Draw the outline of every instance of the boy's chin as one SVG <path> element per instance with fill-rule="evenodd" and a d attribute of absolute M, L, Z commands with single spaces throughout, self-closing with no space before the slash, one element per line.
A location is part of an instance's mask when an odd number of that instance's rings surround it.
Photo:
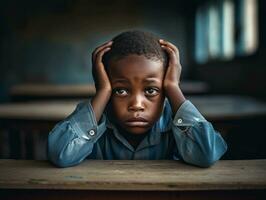
<path fill-rule="evenodd" d="M 127 126 L 126 131 L 130 133 L 130 134 L 139 135 L 144 134 L 148 132 L 149 128 L 139 127 L 132 127 L 128 128 Z"/>

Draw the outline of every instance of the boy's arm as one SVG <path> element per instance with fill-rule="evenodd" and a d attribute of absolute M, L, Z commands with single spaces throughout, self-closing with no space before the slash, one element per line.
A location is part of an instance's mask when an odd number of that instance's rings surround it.
<path fill-rule="evenodd" d="M 179 56 L 179 52 L 175 45 L 163 40 L 159 40 L 160 43 L 163 49 L 167 52 L 169 57 L 169 61 L 165 75 L 164 82 L 164 87 L 165 93 L 170 103 L 172 110 L 175 115 L 174 117 L 172 129 L 179 153 L 183 160 L 189 163 L 200 166 L 205 167 L 212 165 L 216 161 L 223 155 L 227 148 L 227 146 L 220 134 L 215 131 L 212 126 L 200 113 L 191 102 L 186 100 L 179 86 L 181 71 L 181 66 Z"/>
<path fill-rule="evenodd" d="M 220 159 L 222 155 L 226 152 L 227 146 L 220 133 L 216 132 L 213 127 L 212 124 L 205 119 L 191 102 L 187 100 L 180 106 L 174 117 L 172 125 L 172 129 L 173 133 L 176 143 L 179 155 L 185 162 L 199 166 L 204 167 L 208 167 L 215 163 L 216 161 Z"/>
<path fill-rule="evenodd" d="M 173 113 L 177 113 L 176 112 L 182 103 L 186 100 L 179 86 L 180 81 L 180 77 L 182 68 L 180 62 L 179 55 L 179 51 L 176 46 L 169 42 L 162 40 L 160 40 L 161 47 L 168 53 L 169 60 L 164 79 L 164 90 L 166 95 L 170 102 L 172 109 Z"/>
<path fill-rule="evenodd" d="M 111 41 L 96 48 L 92 55 L 92 70 L 96 88 L 96 93 L 92 100 L 86 103 L 79 104 L 76 110 L 66 119 L 58 124 L 50 133 L 48 139 L 48 156 L 51 161 L 58 166 L 65 167 L 75 165 L 79 163 L 91 154 L 94 145 L 106 129 L 105 124 L 105 119 L 102 115 L 111 95 L 111 85 L 104 67 L 102 60 L 103 54 L 110 50 L 112 43 Z"/>
<path fill-rule="evenodd" d="M 94 145 L 103 134 L 106 130 L 105 121 L 105 117 L 102 117 L 101 121 L 97 124 L 95 116 L 93 110 L 90 101 L 83 102 L 79 104 L 73 113 L 64 120 L 57 124 L 48 135 L 48 159 L 56 165 L 60 167 L 66 167 L 76 165 L 83 161 L 85 158 L 91 154 L 93 149 Z"/>
<path fill-rule="evenodd" d="M 92 70 L 94 81 L 95 81 L 96 93 L 91 102 L 95 115 L 97 122 L 99 121 L 106 106 L 110 98 L 112 91 L 111 83 L 110 82 L 103 63 L 102 58 L 104 54 L 105 53 L 111 49 L 112 41 L 110 41 L 96 48 L 92 55 Z"/>

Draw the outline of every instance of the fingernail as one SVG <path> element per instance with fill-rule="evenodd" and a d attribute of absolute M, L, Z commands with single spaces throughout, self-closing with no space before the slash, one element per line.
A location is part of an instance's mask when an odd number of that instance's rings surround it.
<path fill-rule="evenodd" d="M 165 40 L 161 39 L 158 41 L 162 42 Z"/>

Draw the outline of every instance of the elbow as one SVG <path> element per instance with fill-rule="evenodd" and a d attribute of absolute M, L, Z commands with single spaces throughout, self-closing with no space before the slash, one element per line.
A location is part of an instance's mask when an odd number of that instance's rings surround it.
<path fill-rule="evenodd" d="M 215 164 L 223 155 L 226 151 L 227 150 L 227 146 L 225 145 L 218 148 L 210 148 L 207 152 L 205 149 L 205 152 L 202 152 L 201 157 L 202 158 L 200 164 L 201 167 L 205 167 L 206 168 L 211 166 Z"/>
<path fill-rule="evenodd" d="M 63 168 L 70 167 L 76 164 L 72 162 L 61 155 L 59 154 L 54 153 L 50 152 L 52 153 L 48 153 L 48 158 L 52 164 L 53 163 L 56 167 Z"/>
<path fill-rule="evenodd" d="M 206 168 L 210 167 L 215 164 L 216 161 L 219 160 L 219 157 L 216 156 L 214 152 L 208 151 L 210 152 L 205 152 L 197 151 L 196 153 L 194 152 L 193 156 L 187 156 L 183 157 L 185 162 L 189 163 L 190 164 L 195 165 L 199 167 Z"/>
<path fill-rule="evenodd" d="M 67 159 L 64 155 L 63 157 L 63 152 L 58 149 L 56 145 L 52 145 L 48 143 L 47 154 L 48 160 L 53 164 L 58 167 L 63 168 L 68 167 L 74 165 L 70 163 L 69 159 Z"/>
<path fill-rule="evenodd" d="M 203 168 L 207 168 L 212 166 L 217 160 L 208 158 L 209 157 L 203 157 L 199 158 L 199 157 L 195 159 L 184 159 L 185 162 L 189 164 L 190 164 Z"/>
<path fill-rule="evenodd" d="M 215 162 L 218 160 L 214 159 L 207 158 L 203 159 L 198 163 L 198 166 L 204 168 L 208 168 L 215 164 Z"/>
<path fill-rule="evenodd" d="M 61 156 L 60 158 L 60 154 L 57 153 L 50 148 L 48 148 L 48 157 L 49 161 L 57 167 L 63 168 L 68 167 L 68 166 L 64 159 L 63 160 Z"/>
<path fill-rule="evenodd" d="M 210 167 L 216 163 L 222 156 L 225 152 L 227 148 L 220 148 L 216 149 L 212 148 L 207 151 L 201 152 L 200 156 L 198 157 L 202 158 L 198 160 L 200 160 L 199 165 L 200 167 L 204 167 L 205 168 Z"/>

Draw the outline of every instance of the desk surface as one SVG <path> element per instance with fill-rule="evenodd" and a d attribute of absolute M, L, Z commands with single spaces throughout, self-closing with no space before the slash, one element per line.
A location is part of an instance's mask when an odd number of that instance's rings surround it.
<path fill-rule="evenodd" d="M 89 96 L 93 96 L 95 93 L 95 89 L 94 85 L 90 84 L 84 84 L 68 85 L 64 85 L 44 84 L 23 84 L 19 85 L 16 85 L 11 88 L 10 91 L 11 96 L 39 96 L 43 97 L 48 96 L 82 96 L 86 97 Z"/>
<path fill-rule="evenodd" d="M 192 96 L 187 98 L 193 103 L 206 118 L 213 121 L 218 120 L 237 120 L 249 117 L 266 116 L 266 102 L 259 101 L 254 98 L 246 96 L 223 95 L 205 95 L 203 96 Z"/>
<path fill-rule="evenodd" d="M 211 121 L 222 120 L 224 121 L 227 120 L 241 119 L 247 117 L 262 116 L 266 116 L 266 103 L 257 101 L 251 97 L 229 96 L 208 95 L 204 96 L 195 96 L 187 97 L 199 110 L 203 115 L 207 119 Z M 68 116 L 75 108 L 77 104 L 80 100 L 69 100 L 63 101 L 41 101 L 20 103 L 16 103 L 0 104 L 0 118 L 5 119 L 17 119 L 40 120 L 61 120 Z"/>
<path fill-rule="evenodd" d="M 159 190 L 162 191 L 190 191 L 213 190 L 221 190 L 266 189 L 266 160 L 223 160 L 219 161 L 213 166 L 209 168 L 201 168 L 185 164 L 179 161 L 156 161 L 146 160 L 142 161 L 132 160 L 87 160 L 77 166 L 68 168 L 56 168 L 47 161 L 21 160 L 0 160 L 0 189 L 12 188 L 21 189 L 65 189 L 78 190 L 82 189 L 87 190 L 128 190 L 151 191 Z"/>
<path fill-rule="evenodd" d="M 70 113 L 74 111 L 75 108 L 79 101 L 40 101 L 36 102 L 14 103 L 0 104 L 0 118 L 5 119 L 13 119 L 34 120 L 52 120 L 58 121 L 63 119 L 67 117 Z"/>

